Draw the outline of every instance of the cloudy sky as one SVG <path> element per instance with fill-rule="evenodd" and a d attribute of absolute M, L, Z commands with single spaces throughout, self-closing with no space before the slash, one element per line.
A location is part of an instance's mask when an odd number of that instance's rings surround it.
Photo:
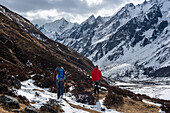
<path fill-rule="evenodd" d="M 39 23 L 37 24 L 41 25 L 45 23 L 54 21 L 58 19 L 64 18 L 69 21 L 74 22 L 80 23 L 87 19 L 90 15 L 94 14 L 95 16 L 96 17 L 100 15 L 101 16 L 111 16 L 118 10 L 127 3 L 134 3 L 135 5 L 143 2 L 145 0 L 0 0 L 0 4 L 4 5 L 5 6 L 11 10 L 23 16 L 28 19 L 34 24 Z"/>

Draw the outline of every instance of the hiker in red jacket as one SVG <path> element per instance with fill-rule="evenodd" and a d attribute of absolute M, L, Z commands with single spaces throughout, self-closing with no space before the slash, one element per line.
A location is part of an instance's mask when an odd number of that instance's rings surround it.
<path fill-rule="evenodd" d="M 98 68 L 97 64 L 94 69 L 93 69 L 91 74 L 92 80 L 92 81 L 94 84 L 94 92 L 96 95 L 96 90 L 99 95 L 99 90 L 98 86 L 101 80 L 103 80 L 101 72 Z"/>

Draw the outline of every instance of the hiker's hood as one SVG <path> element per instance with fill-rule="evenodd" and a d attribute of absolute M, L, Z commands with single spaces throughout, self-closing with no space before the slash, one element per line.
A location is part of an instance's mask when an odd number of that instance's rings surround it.
<path fill-rule="evenodd" d="M 98 70 L 98 67 L 95 67 L 94 70 Z"/>

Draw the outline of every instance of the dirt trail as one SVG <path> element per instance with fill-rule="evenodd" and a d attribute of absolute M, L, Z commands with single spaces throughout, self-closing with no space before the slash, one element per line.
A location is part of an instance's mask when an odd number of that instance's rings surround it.
<path fill-rule="evenodd" d="M 74 108 L 79 109 L 92 113 L 102 113 L 100 112 L 86 108 L 82 107 L 78 105 L 75 105 L 69 102 L 65 99 L 64 99 L 70 106 Z"/>

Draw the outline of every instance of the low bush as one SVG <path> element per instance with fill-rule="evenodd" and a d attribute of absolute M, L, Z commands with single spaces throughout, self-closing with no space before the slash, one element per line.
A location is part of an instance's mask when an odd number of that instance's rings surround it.
<path fill-rule="evenodd" d="M 45 88 L 49 88 L 54 85 L 53 82 L 52 78 L 50 77 L 45 77 L 47 78 L 43 77 L 45 78 L 39 80 L 35 80 L 35 83 L 33 83 L 40 87 Z"/>
<path fill-rule="evenodd" d="M 166 104 L 163 104 L 161 107 L 162 111 L 165 111 L 166 113 L 170 113 L 170 103 Z"/>
<path fill-rule="evenodd" d="M 5 93 L 9 91 L 8 86 L 5 84 L 0 84 L 0 93 Z"/>
<path fill-rule="evenodd" d="M 112 86 L 108 88 L 109 93 L 110 93 L 114 92 L 115 94 L 124 96 L 125 97 L 131 97 L 135 94 L 133 92 L 123 89 L 122 89 L 117 86 Z"/>
<path fill-rule="evenodd" d="M 77 82 L 77 84 L 75 85 L 75 89 L 71 92 L 76 93 L 81 93 L 85 91 L 85 89 L 93 88 L 92 87 L 92 86 L 86 82 L 82 81 L 81 81 Z"/>
<path fill-rule="evenodd" d="M 42 104 L 44 105 L 40 107 L 40 113 L 59 113 L 64 112 L 61 108 L 61 107 L 57 101 L 53 99 L 51 99 L 46 103 L 48 104 Z"/>
<path fill-rule="evenodd" d="M 19 102 L 25 104 L 26 105 L 30 105 L 30 103 L 28 99 L 24 96 L 19 95 L 17 96 L 16 96 Z"/>
<path fill-rule="evenodd" d="M 111 108 L 112 106 L 115 107 L 122 106 L 124 103 L 123 96 L 112 93 L 108 93 L 105 98 L 104 103 L 104 104 L 107 108 Z"/>
<path fill-rule="evenodd" d="M 133 95 L 131 98 L 134 100 L 138 101 L 142 101 L 143 98 L 139 95 L 137 94 L 138 95 Z"/>

